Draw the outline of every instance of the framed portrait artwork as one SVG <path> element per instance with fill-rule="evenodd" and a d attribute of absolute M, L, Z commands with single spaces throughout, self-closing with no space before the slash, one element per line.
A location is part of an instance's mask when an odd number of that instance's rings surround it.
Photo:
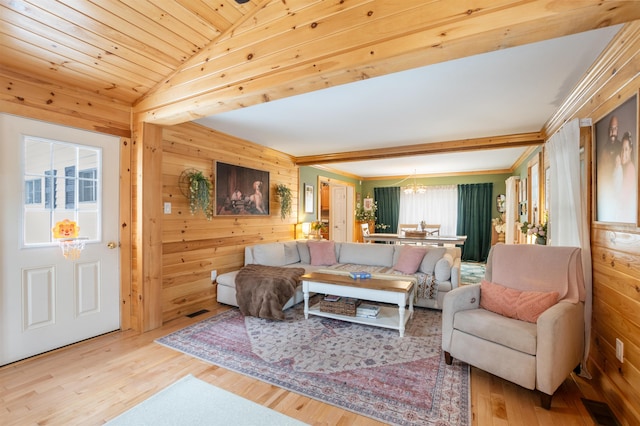
<path fill-rule="evenodd" d="M 215 214 L 219 216 L 230 215 L 269 215 L 269 204 L 270 198 L 269 187 L 269 172 L 223 163 L 217 161 L 215 165 L 216 175 L 216 181 Z"/>
<path fill-rule="evenodd" d="M 314 211 L 314 189 L 313 185 L 305 184 L 304 185 L 304 209 L 305 213 L 313 213 Z"/>
<path fill-rule="evenodd" d="M 611 222 L 637 224 L 638 220 L 638 179 L 637 175 L 638 161 L 638 93 L 630 98 L 600 120 L 595 125 L 595 147 L 594 151 L 596 195 L 596 222 Z"/>
<path fill-rule="evenodd" d="M 367 211 L 371 211 L 373 208 L 373 198 L 364 198 L 363 207 L 364 210 Z"/>

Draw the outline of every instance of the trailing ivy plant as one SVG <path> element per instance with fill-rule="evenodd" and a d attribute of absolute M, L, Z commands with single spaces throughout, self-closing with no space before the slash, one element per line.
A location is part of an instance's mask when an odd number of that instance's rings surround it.
<path fill-rule="evenodd" d="M 211 201 L 211 194 L 212 184 L 210 180 L 204 175 L 202 171 L 194 169 L 190 169 L 183 172 L 183 178 L 186 182 L 187 186 L 186 195 L 189 201 L 190 212 L 193 216 L 199 209 L 204 213 L 208 220 L 211 220 L 213 213 L 213 207 Z"/>
<path fill-rule="evenodd" d="M 286 186 L 287 185 L 281 184 L 276 185 L 276 192 L 280 200 L 281 212 L 281 218 L 283 221 L 286 217 L 291 215 L 292 207 L 292 198 L 291 189 Z"/>

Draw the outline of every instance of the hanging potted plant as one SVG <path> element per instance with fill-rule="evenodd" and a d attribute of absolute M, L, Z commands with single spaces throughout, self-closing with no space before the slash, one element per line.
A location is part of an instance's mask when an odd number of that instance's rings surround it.
<path fill-rule="evenodd" d="M 278 196 L 280 201 L 281 211 L 281 219 L 284 220 L 288 216 L 290 216 L 292 209 L 292 196 L 290 188 L 283 184 L 277 184 L 276 187 L 276 192 Z"/>
<path fill-rule="evenodd" d="M 211 194 L 212 184 L 210 180 L 204 175 L 202 171 L 194 169 L 190 169 L 183 171 L 180 177 L 180 188 L 189 201 L 190 212 L 193 216 L 199 209 L 204 213 L 208 220 L 211 220 L 213 213 L 213 207 L 211 201 Z"/>

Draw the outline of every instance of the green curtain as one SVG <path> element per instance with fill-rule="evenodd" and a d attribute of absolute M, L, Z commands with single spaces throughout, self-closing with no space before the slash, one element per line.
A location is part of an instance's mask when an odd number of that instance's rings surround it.
<path fill-rule="evenodd" d="M 462 261 L 472 261 L 485 262 L 487 258 L 491 244 L 491 221 L 492 207 L 493 187 L 493 183 L 484 183 L 482 184 L 466 184 L 458 185 L 458 208 L 457 231 L 457 235 L 466 235 L 467 239 L 462 249 Z"/>
<path fill-rule="evenodd" d="M 374 190 L 374 199 L 377 205 L 376 225 L 381 224 L 387 225 L 387 229 L 376 229 L 375 232 L 382 233 L 394 233 L 398 226 L 400 198 L 400 187 L 376 187 Z"/>

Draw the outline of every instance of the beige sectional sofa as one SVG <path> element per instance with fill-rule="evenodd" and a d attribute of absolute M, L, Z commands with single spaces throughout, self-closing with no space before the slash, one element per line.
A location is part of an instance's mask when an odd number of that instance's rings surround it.
<path fill-rule="evenodd" d="M 333 244 L 336 263 L 318 265 L 317 258 L 313 260 L 309 244 L 318 243 L 305 240 L 292 241 L 260 244 L 245 247 L 245 265 L 256 264 L 284 267 L 302 267 L 307 272 L 318 271 L 338 273 L 361 271 L 369 272 L 376 277 L 387 278 L 391 276 L 411 277 L 416 283 L 417 290 L 413 305 L 430 308 L 442 309 L 445 294 L 460 285 L 461 249 L 456 247 L 421 246 L 426 252 L 420 263 L 417 271 L 411 275 L 395 270 L 394 266 L 400 267 L 402 250 L 410 250 L 402 245 L 384 244 L 373 244 L 325 241 L 321 244 Z M 217 302 L 237 307 L 235 280 L 238 270 L 217 276 Z M 303 300 L 301 286 L 283 308 L 286 309 Z"/>

